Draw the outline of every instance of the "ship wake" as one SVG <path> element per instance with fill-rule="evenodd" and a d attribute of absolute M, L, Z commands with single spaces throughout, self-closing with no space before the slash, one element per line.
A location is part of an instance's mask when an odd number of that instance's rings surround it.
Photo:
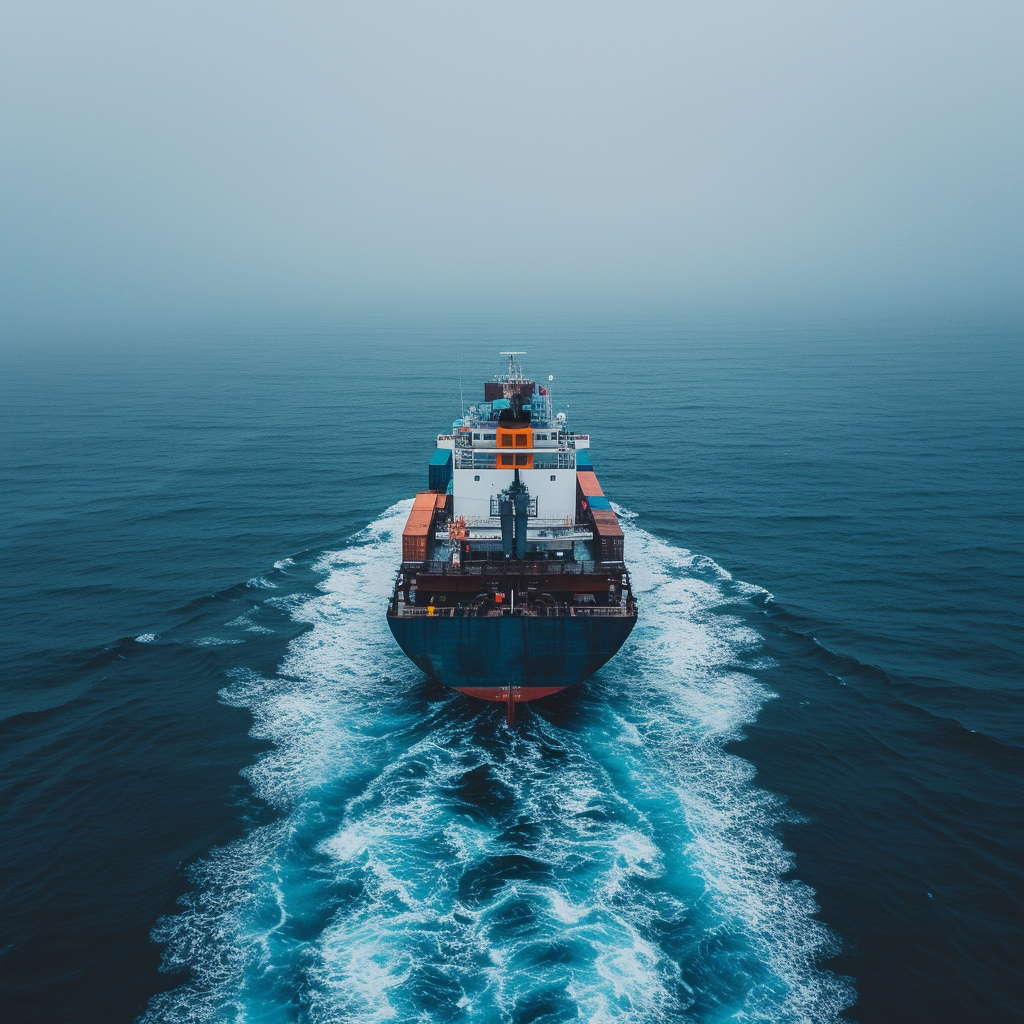
<path fill-rule="evenodd" d="M 276 817 L 194 863 L 181 911 L 158 921 L 153 937 L 165 946 L 164 968 L 189 972 L 190 981 L 151 1000 L 144 1021 L 678 1021 L 832 1022 L 852 1000 L 851 984 L 819 967 L 834 945 L 807 886 L 787 877 L 794 863 L 775 835 L 786 805 L 754 784 L 752 766 L 725 750 L 773 695 L 758 679 L 765 666 L 750 599 L 759 591 L 735 581 L 714 563 L 665 544 L 622 516 L 640 619 L 624 649 L 594 679 L 567 693 L 522 710 L 514 732 L 504 726 L 502 709 L 444 691 L 421 676 L 397 649 L 383 618 L 409 501 L 393 507 L 342 550 L 323 556 L 321 592 L 299 599 L 267 596 L 308 626 L 272 678 L 239 668 L 221 699 L 252 711 L 254 734 L 272 746 L 247 772 L 254 793 L 277 811 Z"/>

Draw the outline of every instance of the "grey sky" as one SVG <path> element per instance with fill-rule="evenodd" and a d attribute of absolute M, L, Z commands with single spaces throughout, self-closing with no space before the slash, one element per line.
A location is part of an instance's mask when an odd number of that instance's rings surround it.
<path fill-rule="evenodd" d="M 385 303 L 606 303 L 701 308 L 909 303 L 1020 308 L 1024 227 L 1021 198 L 1024 4 L 982 2 L 582 3 L 51 3 L 6 1 L 0 9 L 0 295 L 8 328 L 107 318 L 327 310 Z"/>

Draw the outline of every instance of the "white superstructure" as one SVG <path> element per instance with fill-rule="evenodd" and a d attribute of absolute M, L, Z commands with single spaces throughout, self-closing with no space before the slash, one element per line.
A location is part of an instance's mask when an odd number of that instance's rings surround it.
<path fill-rule="evenodd" d="M 529 545 L 533 550 L 571 547 L 574 541 L 591 539 L 590 531 L 578 525 L 577 452 L 589 447 L 589 435 L 574 435 L 567 427 L 566 414 L 553 412 L 550 389 L 525 377 L 514 357 L 525 353 L 501 353 L 509 357 L 509 372 L 485 384 L 485 396 L 491 400 L 470 407 L 462 418 L 453 422 L 452 433 L 438 435 L 438 467 L 446 463 L 445 453 L 450 452 L 451 519 L 460 523 L 468 540 L 501 540 L 501 530 L 497 504 L 500 493 L 511 487 L 516 475 L 529 492 L 531 509 L 528 524 Z"/>

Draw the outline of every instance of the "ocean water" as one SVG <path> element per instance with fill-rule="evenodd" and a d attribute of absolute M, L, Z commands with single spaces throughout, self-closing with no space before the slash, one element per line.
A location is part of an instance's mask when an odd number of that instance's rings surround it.
<path fill-rule="evenodd" d="M 1024 333 L 1012 321 L 688 322 L 658 317 L 451 316 L 203 329 L 30 345 L 12 341 L 0 356 L 0 459 L 4 682 L 0 697 L 0 975 L 10 1019 L 49 1021 L 631 1021 L 1008 1021 L 1022 1019 L 1024 942 Z M 511 732 L 500 708 L 453 695 L 426 680 L 395 647 L 383 617 L 411 494 L 424 485 L 433 436 L 458 412 L 461 386 L 471 402 L 510 346 L 569 403 L 571 424 L 592 434 L 596 471 L 621 513 L 642 615 L 625 648 L 588 684 L 529 706 Z"/>

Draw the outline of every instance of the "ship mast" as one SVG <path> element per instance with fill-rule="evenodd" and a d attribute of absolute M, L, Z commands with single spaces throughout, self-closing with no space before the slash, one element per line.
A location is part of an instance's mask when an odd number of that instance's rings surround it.
<path fill-rule="evenodd" d="M 509 357 L 509 368 L 508 381 L 511 382 L 514 380 L 524 380 L 521 368 L 516 366 L 515 357 L 528 354 L 524 351 L 505 351 L 498 354 Z"/>

